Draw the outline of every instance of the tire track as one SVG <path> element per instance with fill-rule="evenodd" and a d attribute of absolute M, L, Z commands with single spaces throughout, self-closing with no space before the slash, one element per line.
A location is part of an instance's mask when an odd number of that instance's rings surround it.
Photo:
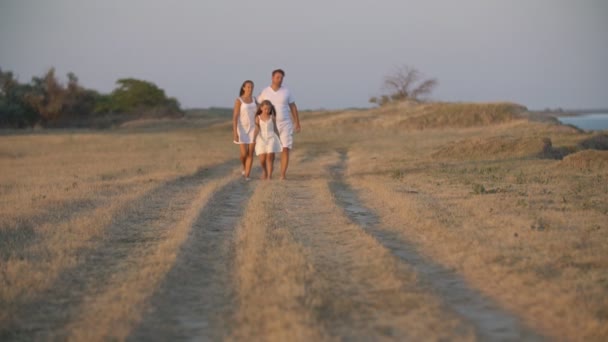
<path fill-rule="evenodd" d="M 415 269 L 418 275 L 420 284 L 431 289 L 442 299 L 445 304 L 475 326 L 476 334 L 479 339 L 484 340 L 517 341 L 541 341 L 546 338 L 523 326 L 517 317 L 503 310 L 489 298 L 485 297 L 475 289 L 469 288 L 463 278 L 451 271 L 422 256 L 411 243 L 405 240 L 399 235 L 381 227 L 377 216 L 372 210 L 365 207 L 358 198 L 357 194 L 343 179 L 344 170 L 346 163 L 346 152 L 341 152 L 341 157 L 339 162 L 332 166 L 330 170 L 333 176 L 333 180 L 330 184 L 331 190 L 335 197 L 336 201 L 350 219 L 378 241 L 395 255 Z"/>
<path fill-rule="evenodd" d="M 302 245 L 303 254 L 314 269 L 308 301 L 315 303 L 312 309 L 317 322 L 324 330 L 329 339 L 346 340 L 419 340 L 423 339 L 438 340 L 442 339 L 469 340 L 472 335 L 472 328 L 452 314 L 444 312 L 440 302 L 419 287 L 414 274 L 373 238 L 351 223 L 333 203 L 326 179 L 310 182 L 291 182 L 284 187 L 284 204 L 287 209 L 285 220 L 295 241 Z"/>
<path fill-rule="evenodd" d="M 220 189 L 210 200 L 207 206 L 202 210 L 191 231 L 187 241 L 182 247 L 171 270 L 150 301 L 149 309 L 140 324 L 127 339 L 132 341 L 219 340 L 226 336 L 230 330 L 229 321 L 233 315 L 234 297 L 231 271 L 234 267 L 234 229 L 243 213 L 243 209 L 255 187 L 255 183 L 243 183 L 243 180 L 235 180 Z"/>
<path fill-rule="evenodd" d="M 434 340 L 445 339 L 470 340 L 473 336 L 473 328 L 451 312 L 446 312 L 438 300 L 420 288 L 412 271 L 374 239 L 348 220 L 333 200 L 327 182 L 327 167 L 336 161 L 336 153 L 329 153 L 319 158 L 297 159 L 298 167 L 286 182 L 263 182 L 257 189 L 247 207 L 246 213 L 238 228 L 235 273 L 237 308 L 229 340 L 299 341 L 351 340 Z"/>
<path fill-rule="evenodd" d="M 235 162 L 231 161 L 209 168 L 201 169 L 196 173 L 171 180 L 145 194 L 125 207 L 113 220 L 112 224 L 105 229 L 104 239 L 91 250 L 84 250 L 78 253 L 85 256 L 77 266 L 62 271 L 51 287 L 40 294 L 37 299 L 23 305 L 9 315 L 9 323 L 0 328 L 0 340 L 32 340 L 65 339 L 68 333 L 65 328 L 74 317 L 86 296 L 99 292 L 114 274 L 131 271 L 123 262 L 131 255 L 144 254 L 147 249 L 155 247 L 165 236 L 179 218 L 188 208 L 199 188 L 209 181 L 229 172 Z"/>
<path fill-rule="evenodd" d="M 229 340 L 242 341 L 258 340 L 269 341 L 317 341 L 327 339 L 315 318 L 315 307 L 318 302 L 315 289 L 314 269 L 304 256 L 301 246 L 295 241 L 288 227 L 293 222 L 287 222 L 284 214 L 283 198 L 280 182 L 271 181 L 262 183 L 257 189 L 247 207 L 246 213 L 238 228 L 237 239 L 236 261 L 234 276 L 236 287 L 237 309 L 233 317 L 234 327 L 230 333 Z"/>
<path fill-rule="evenodd" d="M 67 200 L 60 203 L 48 206 L 44 211 L 28 217 L 17 217 L 10 220 L 11 222 L 0 222 L 0 261 L 7 261 L 12 258 L 28 258 L 28 248 L 43 239 L 38 228 L 44 226 L 52 227 L 61 223 L 69 221 L 75 217 L 82 216 L 92 213 L 95 209 L 103 205 L 107 205 L 111 199 L 107 197 L 95 200 L 85 199 Z"/>

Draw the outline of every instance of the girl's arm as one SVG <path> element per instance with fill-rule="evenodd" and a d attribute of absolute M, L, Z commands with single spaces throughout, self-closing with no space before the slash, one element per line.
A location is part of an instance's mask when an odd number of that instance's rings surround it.
<path fill-rule="evenodd" d="M 238 142 L 239 140 L 237 131 L 238 121 L 240 113 L 240 109 L 241 103 L 240 99 L 236 98 L 233 110 L 233 140 L 234 142 Z"/>

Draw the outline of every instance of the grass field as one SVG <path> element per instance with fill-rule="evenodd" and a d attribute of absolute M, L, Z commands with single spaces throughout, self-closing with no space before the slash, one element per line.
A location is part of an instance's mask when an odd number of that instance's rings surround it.
<path fill-rule="evenodd" d="M 262 173 L 255 159 L 252 182 L 241 179 L 237 147 L 232 142 L 230 117 L 219 109 L 194 111 L 179 119 L 129 122 L 114 130 L 13 132 L 0 137 L 0 340 L 271 340 L 537 340 L 604 341 L 608 338 L 608 134 L 585 132 L 555 123 L 529 120 L 524 107 L 508 103 L 403 103 L 372 109 L 301 113 L 302 132 L 296 135 L 287 181 L 255 179 Z"/>

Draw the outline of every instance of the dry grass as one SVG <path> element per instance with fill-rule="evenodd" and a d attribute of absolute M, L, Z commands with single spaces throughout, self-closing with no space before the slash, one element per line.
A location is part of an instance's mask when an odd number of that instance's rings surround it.
<path fill-rule="evenodd" d="M 236 250 L 237 251 L 235 277 L 238 285 L 237 290 L 239 309 L 235 319 L 237 323 L 231 339 L 246 340 L 252 336 L 262 336 L 269 341 L 301 341 L 326 339 L 323 330 L 316 326 L 310 306 L 316 305 L 308 294 L 313 279 L 314 269 L 302 254 L 302 247 L 298 245 L 273 213 L 278 210 L 280 205 L 275 184 L 267 182 L 259 187 L 251 199 L 238 231 Z"/>
<path fill-rule="evenodd" d="M 378 216 L 382 228 L 413 244 L 429 259 L 458 273 L 471 285 L 522 319 L 526 325 L 558 340 L 606 340 L 608 336 L 608 163 L 606 134 L 583 133 L 569 126 L 527 121 L 521 107 L 513 104 L 417 104 L 403 103 L 375 109 L 302 113 L 302 133 L 296 136 L 287 183 L 253 181 L 254 193 L 245 205 L 243 217 L 237 228 L 233 285 L 237 298 L 231 330 L 223 333 L 231 339 L 246 339 L 252 335 L 267 340 L 328 340 L 346 338 L 394 339 L 398 336 L 414 339 L 473 339 L 472 326 L 441 306 L 441 299 L 420 288 L 415 273 L 361 227 L 348 221 L 328 188 L 335 163 L 345 163 L 344 182 L 359 193 L 362 202 Z M 0 337 L 11 337 L 12 326 L 28 323 L 24 315 L 64 287 L 62 311 L 48 317 L 48 334 L 32 336 L 82 339 L 127 338 L 142 317 L 157 286 L 168 274 L 197 214 L 217 188 L 236 175 L 213 167 L 227 163 L 237 169 L 237 149 L 230 142 L 230 117 L 223 122 L 215 116 L 211 122 L 201 119 L 132 123 L 112 132 L 65 132 L 0 136 L 0 320 Z M 127 227 L 135 228 L 132 243 L 113 246 Z M 82 273 L 100 253 L 99 269 Z M 146 218 L 150 211 L 159 212 L 152 221 Z M 212 177 L 200 171 L 206 169 L 216 170 Z"/>
<path fill-rule="evenodd" d="M 515 104 L 507 103 L 489 103 L 485 104 L 471 103 L 442 103 L 416 104 L 404 102 L 389 104 L 376 109 L 364 111 L 360 110 L 354 110 L 327 112 L 319 112 L 307 113 L 311 124 L 324 127 L 332 126 L 340 131 L 344 126 L 350 128 L 359 128 L 364 127 L 390 129 L 430 129 L 446 127 L 451 128 L 461 128 L 481 126 L 492 124 L 506 123 L 522 119 L 522 114 L 526 108 Z"/>
<path fill-rule="evenodd" d="M 608 151 L 585 150 L 567 156 L 556 166 L 559 168 L 573 168 L 579 170 L 586 170 L 591 171 L 600 172 L 604 171 L 608 169 Z"/>
<path fill-rule="evenodd" d="M 448 267 L 457 269 L 475 286 L 510 309 L 522 315 L 530 325 L 538 327 L 547 335 L 570 340 L 604 340 L 608 335 L 608 277 L 608 225 L 608 176 L 605 151 L 589 150 L 567 155 L 562 161 L 546 159 L 543 155 L 543 138 L 552 141 L 552 148 L 574 151 L 584 148 L 591 135 L 553 125 L 515 121 L 510 123 L 467 129 L 405 130 L 386 137 L 376 136 L 360 144 L 354 143 L 348 149 L 348 171 L 350 183 L 359 190 L 367 205 L 378 212 L 386 226 L 419 245 L 426 254 Z"/>
<path fill-rule="evenodd" d="M 233 176 L 225 176 L 200 188 L 193 197 L 188 196 L 185 201 L 186 207 L 169 207 L 167 216 L 173 215 L 172 220 L 162 222 L 153 233 L 164 237 L 153 248 L 143 243 L 139 245 L 134 245 L 130 256 L 121 261 L 124 265 L 124 271 L 112 274 L 109 281 L 102 288 L 98 288 L 84 300 L 76 315 L 76 319 L 70 322 L 66 329 L 69 334 L 69 339 L 79 341 L 108 340 L 106 339 L 124 340 L 128 337 L 132 330 L 140 321 L 147 308 L 147 301 L 162 282 L 174 263 L 180 247 L 186 239 L 202 209 L 208 202 L 213 193 L 226 184 Z M 106 314 L 111 311 L 111 315 Z"/>
<path fill-rule="evenodd" d="M 1 192 L 0 203 L 0 302 L 5 309 L 0 314 L 0 322 L 7 322 L 9 314 L 24 303 L 35 300 L 47 289 L 54 284 L 61 273 L 83 262 L 89 252 L 103 242 L 105 230 L 132 201 L 169 180 L 233 158 L 230 148 L 219 149 L 224 134 L 213 131 L 182 131 L 171 133 L 122 132 L 108 133 L 71 133 L 1 136 L 0 167 L 3 171 L 0 175 Z"/>
<path fill-rule="evenodd" d="M 235 275 L 239 305 L 234 332 L 230 339 L 247 340 L 254 336 L 261 336 L 268 341 L 295 341 L 357 339 L 375 339 L 386 340 L 419 339 L 438 340 L 449 338 L 453 340 L 473 340 L 473 329 L 443 307 L 440 301 L 420 287 L 413 272 L 373 238 L 342 215 L 328 188 L 326 169 L 317 169 L 311 173 L 321 176 L 309 178 L 296 170 L 290 183 L 265 182 L 258 186 L 246 209 L 246 213 L 238 229 L 236 266 Z M 317 160 L 300 164 L 318 165 L 328 160 L 326 155 Z"/>

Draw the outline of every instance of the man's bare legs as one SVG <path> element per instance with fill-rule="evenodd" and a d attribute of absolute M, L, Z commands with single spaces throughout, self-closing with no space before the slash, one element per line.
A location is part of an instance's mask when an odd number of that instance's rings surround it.
<path fill-rule="evenodd" d="M 285 147 L 283 147 L 281 154 L 281 174 L 280 179 L 285 181 L 286 177 L 286 172 L 288 167 L 289 161 L 289 148 Z"/>
<path fill-rule="evenodd" d="M 260 164 L 262 168 L 262 174 L 261 179 L 265 180 L 266 179 L 268 178 L 267 159 L 267 154 L 260 154 L 259 156 Z"/>

